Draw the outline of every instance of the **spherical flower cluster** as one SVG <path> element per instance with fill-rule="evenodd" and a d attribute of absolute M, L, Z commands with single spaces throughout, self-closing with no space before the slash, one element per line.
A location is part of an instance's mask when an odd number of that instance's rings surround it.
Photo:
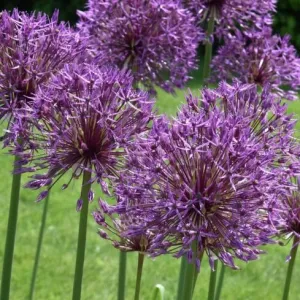
<path fill-rule="evenodd" d="M 13 139 L 13 136 L 18 136 L 17 132 L 12 132 L 10 126 L 17 119 L 21 124 L 20 129 L 25 125 L 29 110 L 31 109 L 33 95 L 39 86 L 47 81 L 53 72 L 55 72 L 62 68 L 65 63 L 71 62 L 83 52 L 84 44 L 77 34 L 70 29 L 69 26 L 63 23 L 58 23 L 58 12 L 55 12 L 51 18 L 46 15 L 41 13 L 35 14 L 28 14 L 15 9 L 10 13 L 4 10 L 0 15 L 0 29 L 1 33 L 0 38 L 0 120 L 8 119 L 8 129 L 5 137 Z"/>
<path fill-rule="evenodd" d="M 154 92 L 154 83 L 168 91 L 173 91 L 175 87 L 182 88 L 189 77 L 187 72 L 197 67 L 196 60 L 196 51 L 201 34 L 194 24 L 194 20 L 191 14 L 176 1 L 166 0 L 146 0 L 104 1 L 105 0 L 95 1 L 89 0 L 87 12 L 79 12 L 80 20 L 78 27 L 90 36 L 90 44 L 98 56 L 96 60 L 100 64 L 106 63 L 115 65 L 122 69 L 131 69 L 136 84 L 141 83 L 148 89 Z"/>
<path fill-rule="evenodd" d="M 22 159 L 20 163 L 25 165 L 30 161 L 32 171 L 47 169 L 47 173 L 34 175 L 34 179 L 27 183 L 26 187 L 36 189 L 47 186 L 49 190 L 67 171 L 72 171 L 69 181 L 63 185 L 63 189 L 67 187 L 72 179 L 79 177 L 85 170 L 92 174 L 92 180 L 100 183 L 104 192 L 108 192 L 107 183 L 107 178 L 118 176 L 118 170 L 121 166 L 124 159 L 124 149 L 132 140 L 135 135 L 147 130 L 147 125 L 152 117 L 152 102 L 146 93 L 132 88 L 132 77 L 125 71 L 107 68 L 101 69 L 89 64 L 68 64 L 44 86 L 39 90 L 34 99 L 35 114 L 31 117 L 38 119 L 37 130 L 33 131 L 30 139 L 35 145 L 31 147 L 30 151 L 16 152 Z M 47 195 L 47 191 L 40 193 L 39 201 Z M 26 166 L 19 171 L 30 171 Z"/>
<path fill-rule="evenodd" d="M 298 184 L 293 186 L 293 180 L 291 180 L 291 185 L 287 186 L 285 190 L 278 193 L 277 198 L 276 207 L 271 212 L 271 218 L 273 222 L 278 229 L 278 237 L 289 242 L 292 238 L 294 241 L 291 250 L 295 247 L 297 247 L 300 243 L 300 182 L 298 177 Z M 289 255 L 287 259 L 288 261 L 291 257 Z"/>
<path fill-rule="evenodd" d="M 157 237 L 147 251 L 154 256 L 166 250 L 178 257 L 185 255 L 199 267 L 201 255 L 206 251 L 212 267 L 216 258 L 235 269 L 234 257 L 246 261 L 256 259 L 261 252 L 258 247 L 263 244 L 272 243 L 271 237 L 276 231 L 269 218 L 274 192 L 281 187 L 283 179 L 294 170 L 289 162 L 295 146 L 291 135 L 295 121 L 284 114 L 286 107 L 274 101 L 273 96 L 266 91 L 259 95 L 254 85 L 240 85 L 230 86 L 224 83 L 217 90 L 204 90 L 201 100 L 190 95 L 186 98 L 188 102 L 170 125 L 163 117 L 155 120 L 152 130 L 135 144 L 136 148 L 130 149 L 126 172 L 116 190 L 119 202 L 109 210 L 121 216 L 142 213 L 144 224 L 132 224 L 122 236 L 132 238 L 149 232 Z"/>
<path fill-rule="evenodd" d="M 126 209 L 126 205 L 124 202 L 116 206 L 111 206 L 99 199 L 99 210 L 92 213 L 97 224 L 101 226 L 98 233 L 101 238 L 111 241 L 114 247 L 122 251 L 128 252 L 132 251 L 144 253 L 148 253 L 152 248 L 157 248 L 155 255 L 166 254 L 170 243 L 166 241 L 159 244 L 159 247 L 156 246 L 157 234 L 149 230 L 142 230 L 139 235 L 136 230 L 143 228 L 148 224 L 145 220 L 149 219 L 148 213 L 147 209 L 144 214 L 143 209 L 133 211 L 132 213 L 118 215 L 118 212 L 124 212 Z M 134 231 L 131 236 L 130 231 Z M 151 254 L 153 255 L 153 249 Z"/>
<path fill-rule="evenodd" d="M 225 45 L 219 49 L 218 53 L 214 58 L 212 62 L 213 80 L 231 80 L 235 77 L 245 83 L 254 83 L 262 87 L 270 85 L 274 93 L 289 100 L 295 100 L 300 89 L 300 59 L 297 55 L 296 49 L 290 44 L 288 35 L 282 38 L 276 35 L 272 35 L 271 29 L 265 28 L 263 32 L 257 33 L 253 32 L 247 36 L 238 35 L 230 40 L 226 41 Z"/>
<path fill-rule="evenodd" d="M 189 8 L 197 18 L 199 24 L 212 18 L 215 20 L 217 26 L 215 32 L 219 38 L 229 37 L 232 32 L 237 30 L 244 32 L 254 28 L 260 29 L 265 25 L 272 25 L 272 18 L 271 13 L 275 11 L 276 4 L 277 0 L 202 0 L 182 0 L 185 6 Z"/>

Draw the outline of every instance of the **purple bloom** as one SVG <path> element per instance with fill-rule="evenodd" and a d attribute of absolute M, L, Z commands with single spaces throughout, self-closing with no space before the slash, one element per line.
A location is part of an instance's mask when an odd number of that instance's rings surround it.
<path fill-rule="evenodd" d="M 200 266 L 200 253 L 207 252 L 212 268 L 216 257 L 229 267 L 236 268 L 234 257 L 246 261 L 256 259 L 261 252 L 258 247 L 264 244 L 273 242 L 271 237 L 276 231 L 268 215 L 272 199 L 269 194 L 281 188 L 282 184 L 278 179 L 293 173 L 291 166 L 286 161 L 292 157 L 295 144 L 291 136 L 295 122 L 291 117 L 284 114 L 286 107 L 276 102 L 266 89 L 260 96 L 257 92 L 255 85 L 239 85 L 231 86 L 223 83 L 217 90 L 203 90 L 201 100 L 189 95 L 186 104 L 171 124 L 162 118 L 154 121 L 153 129 L 136 143 L 136 149 L 129 151 L 128 170 L 120 179 L 116 191 L 118 202 L 114 209 L 115 213 L 128 215 L 142 213 L 144 226 L 130 226 L 123 236 L 132 236 L 147 232 L 157 235 L 157 240 L 147 251 L 154 256 L 158 254 L 161 245 L 168 244 L 168 252 L 173 253 L 175 257 L 186 255 L 190 260 L 193 256 L 192 244 L 196 243 L 197 247 L 196 265 Z"/>
<path fill-rule="evenodd" d="M 136 211 L 126 214 L 117 215 L 121 211 L 125 211 L 125 203 L 114 206 L 110 206 L 105 202 L 99 199 L 99 210 L 93 213 L 94 218 L 97 224 L 101 226 L 101 228 L 98 233 L 101 238 L 111 241 L 113 246 L 119 250 L 128 252 L 133 251 L 148 253 L 149 249 L 157 246 L 158 239 L 156 233 L 149 230 L 142 230 L 137 233 L 137 230 L 146 226 L 147 214 L 148 212 L 143 213 L 143 210 Z M 159 244 L 159 253 L 157 250 L 156 255 L 167 253 L 167 249 L 170 245 L 170 243 L 166 241 Z M 132 235 L 129 233 L 133 231 Z"/>
<path fill-rule="evenodd" d="M 212 63 L 213 78 L 215 81 L 220 80 L 231 80 L 235 77 L 245 83 L 254 83 L 262 87 L 270 85 L 273 92 L 280 96 L 290 100 L 297 100 L 297 93 L 300 89 L 300 60 L 294 47 L 290 45 L 288 35 L 282 38 L 276 35 L 272 35 L 272 30 L 264 27 L 264 31 L 260 33 L 252 33 L 247 36 L 238 35 L 226 41 L 224 46 L 220 48 Z"/>
<path fill-rule="evenodd" d="M 96 60 L 98 64 L 113 64 L 122 69 L 131 69 L 136 84 L 141 83 L 148 89 L 154 92 L 154 83 L 168 91 L 173 91 L 175 87 L 182 88 L 185 82 L 189 79 L 188 72 L 193 69 L 197 68 L 196 57 L 196 51 L 201 34 L 194 24 L 194 20 L 190 13 L 176 1 L 164 0 L 136 0 L 114 1 L 95 1 L 89 0 L 87 12 L 78 12 L 81 20 L 78 25 L 84 33 L 90 35 L 90 45 L 98 55 Z"/>
<path fill-rule="evenodd" d="M 272 18 L 271 13 L 275 11 L 276 4 L 277 0 L 182 0 L 185 6 L 189 8 L 197 18 L 198 22 L 201 26 L 203 22 L 211 18 L 214 18 L 216 22 L 216 34 L 219 38 L 224 37 L 230 37 L 231 33 L 236 30 L 244 32 L 254 28 L 260 30 L 265 25 L 272 25 Z"/>
<path fill-rule="evenodd" d="M 34 189 L 46 186 L 50 187 L 68 171 L 71 171 L 71 176 L 68 182 L 61 187 L 65 189 L 73 179 L 77 178 L 85 171 L 92 172 L 92 180 L 100 183 L 104 192 L 109 193 L 106 178 L 117 176 L 124 157 L 124 147 L 132 142 L 133 136 L 148 129 L 147 125 L 152 116 L 152 102 L 146 93 L 132 88 L 132 78 L 128 72 L 114 69 L 99 69 L 92 65 L 85 64 L 77 65 L 67 65 L 44 86 L 40 88 L 34 99 L 35 114 L 31 116 L 39 119 L 37 132 L 32 132 L 30 140 L 35 141 L 35 150 L 30 158 L 31 150 L 15 154 L 26 157 L 25 164 L 30 160 L 36 170 L 47 170 L 46 174 L 33 176 L 33 180 L 27 183 L 26 187 Z M 93 193 L 89 193 L 89 199 L 93 199 Z"/>
<path fill-rule="evenodd" d="M 84 46 L 78 34 L 75 34 L 65 23 L 58 23 L 58 12 L 55 12 L 51 19 L 46 15 L 41 13 L 28 15 L 26 12 L 20 12 L 16 9 L 11 13 L 4 11 L 0 14 L 0 120 L 4 119 L 8 120 L 8 130 L 5 136 L 12 140 L 16 136 L 22 135 L 22 131 L 30 112 L 33 101 L 32 97 L 39 86 L 47 81 L 53 72 L 57 72 L 65 63 L 72 62 L 82 53 Z M 17 134 L 11 130 L 11 124 L 15 122 L 18 117 L 19 127 L 19 131 Z"/>
<path fill-rule="evenodd" d="M 276 203 L 270 214 L 272 221 L 278 230 L 278 237 L 285 240 L 289 241 L 295 237 L 297 242 L 292 246 L 294 247 L 298 246 L 300 242 L 300 181 L 298 177 L 298 184 L 294 185 L 291 181 L 291 185 L 286 185 L 286 189 L 278 193 Z M 290 256 L 286 259 L 289 260 Z"/>

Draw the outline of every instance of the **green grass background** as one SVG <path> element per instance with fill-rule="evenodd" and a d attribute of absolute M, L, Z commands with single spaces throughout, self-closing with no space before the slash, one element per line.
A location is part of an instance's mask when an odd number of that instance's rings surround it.
<path fill-rule="evenodd" d="M 81 181 L 76 181 L 65 191 L 60 190 L 60 185 L 56 186 L 51 195 L 45 236 L 36 286 L 35 300 L 42 300 L 71 299 L 78 230 L 79 216 L 75 209 L 77 200 L 79 196 Z M 227 269 L 221 300 L 281 300 L 287 267 L 285 259 L 289 252 L 290 245 L 285 247 L 271 246 L 263 248 L 268 252 L 258 260 L 247 264 L 238 262 L 242 270 L 236 271 Z M 34 202 L 38 192 L 22 189 L 21 193 L 12 280 L 11 293 L 11 300 L 27 299 L 40 221 L 44 202 L 38 203 Z M 116 299 L 117 291 L 118 262 L 118 251 L 113 248 L 110 243 L 99 238 L 97 234 L 97 225 L 90 216 L 88 226 L 88 233 L 82 299 L 87 300 L 111 300 Z M 170 256 L 162 256 L 155 259 L 146 259 L 142 283 L 141 299 L 151 299 L 153 288 L 158 282 L 166 287 L 166 299 L 173 300 L 176 294 L 179 265 L 180 261 Z M 0 153 L 0 270 L 2 270 L 2 264 L 10 194 L 12 159 L 4 148 Z M 185 91 L 178 91 L 176 98 L 159 90 L 157 105 L 158 112 L 173 115 L 184 101 Z M 209 270 L 208 261 L 204 259 L 196 287 L 194 299 L 207 299 L 209 276 Z M 137 258 L 137 253 L 129 253 L 128 258 L 127 289 L 127 299 L 133 299 Z M 293 280 L 290 292 L 290 300 L 300 300 L 300 258 L 298 257 L 295 266 Z M 299 101 L 289 104 L 289 111 L 295 113 L 298 119 L 300 114 Z M 198 93 L 196 80 L 190 83 L 189 87 L 193 92 Z M 100 187 L 94 187 L 96 195 L 100 196 Z M 96 202 L 90 205 L 90 211 L 96 210 Z M 23 176 L 22 182 L 26 183 L 26 176 Z"/>

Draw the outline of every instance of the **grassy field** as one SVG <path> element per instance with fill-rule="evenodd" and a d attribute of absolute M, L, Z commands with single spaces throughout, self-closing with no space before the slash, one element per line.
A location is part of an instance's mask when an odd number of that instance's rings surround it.
<path fill-rule="evenodd" d="M 63 192 L 58 184 L 51 195 L 45 238 L 37 281 L 35 299 L 40 300 L 63 300 L 71 298 L 79 216 L 75 209 L 80 189 L 80 182 L 78 181 Z M 227 270 L 221 300 L 277 300 L 281 299 L 287 266 L 285 259 L 289 252 L 289 247 L 269 246 L 264 249 L 269 253 L 264 255 L 258 260 L 248 264 L 238 263 L 242 270 L 237 271 Z M 21 194 L 15 256 L 13 270 L 11 300 L 27 299 L 34 256 L 43 204 L 34 202 L 37 192 L 22 189 Z M 97 225 L 90 216 L 88 227 L 88 232 L 83 291 L 82 300 L 116 300 L 118 257 L 118 252 L 107 242 L 100 239 L 97 234 Z M 152 291 L 155 284 L 160 283 L 166 287 L 166 299 L 174 300 L 176 291 L 179 265 L 180 261 L 170 256 L 164 256 L 154 260 L 146 259 L 142 284 L 142 299 L 146 300 L 151 299 Z M 6 150 L 2 150 L 0 157 L 1 170 L 0 175 L 0 270 L 2 270 L 2 262 L 10 195 L 12 157 L 6 154 Z M 177 109 L 184 100 L 184 91 L 179 91 L 176 98 L 159 90 L 157 108 L 160 113 L 166 112 L 170 115 L 174 115 Z M 209 272 L 208 262 L 205 258 L 195 290 L 195 299 L 207 299 Z M 128 257 L 127 299 L 133 299 L 137 253 L 130 253 Z M 290 300 L 300 299 L 300 257 L 297 258 L 290 295 Z M 300 115 L 300 105 L 298 101 L 289 105 L 290 112 Z M 100 187 L 94 187 L 96 195 L 100 196 Z M 91 212 L 97 207 L 95 202 L 90 207 Z M 190 88 L 197 93 L 194 82 Z M 22 183 L 26 182 L 25 175 Z"/>

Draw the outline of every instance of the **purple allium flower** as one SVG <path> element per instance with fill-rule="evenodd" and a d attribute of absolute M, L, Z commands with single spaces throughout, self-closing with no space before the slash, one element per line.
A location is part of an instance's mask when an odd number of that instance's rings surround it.
<path fill-rule="evenodd" d="M 98 233 L 100 237 L 111 241 L 113 246 L 119 250 L 128 252 L 133 251 L 146 253 L 153 247 L 157 248 L 157 234 L 148 230 L 142 230 L 139 235 L 135 229 L 146 227 L 147 214 L 148 212 L 143 213 L 143 210 L 135 211 L 128 214 L 122 214 L 118 217 L 117 213 L 125 209 L 124 203 L 115 206 L 111 206 L 99 199 L 99 210 L 93 213 L 94 218 L 97 224 L 101 226 Z M 167 253 L 167 249 L 171 244 L 166 241 L 163 243 L 159 244 L 159 253 L 157 250 L 156 255 Z M 130 233 L 133 227 L 134 228 L 132 236 Z"/>
<path fill-rule="evenodd" d="M 8 119 L 8 131 L 5 135 L 12 140 L 14 133 L 10 129 L 11 124 L 18 118 L 20 123 L 19 130 L 24 127 L 32 105 L 32 97 L 39 86 L 47 81 L 52 73 L 62 68 L 65 63 L 73 62 L 82 52 L 84 48 L 84 44 L 78 34 L 72 31 L 68 25 L 64 23 L 58 23 L 58 12 L 55 12 L 51 18 L 44 14 L 40 13 L 28 14 L 15 9 L 10 13 L 4 10 L 0 15 L 0 116 L 0 120 Z"/>
<path fill-rule="evenodd" d="M 300 89 L 300 60 L 294 47 L 290 44 L 288 35 L 282 38 L 276 35 L 272 35 L 272 30 L 269 28 L 264 28 L 263 32 L 259 33 L 252 33 L 247 36 L 238 35 L 227 40 L 224 46 L 219 49 L 218 53 L 214 58 L 212 62 L 213 80 L 231 80 L 236 77 L 243 82 L 248 83 L 254 83 L 262 87 L 266 85 L 271 85 L 272 91 L 280 96 L 289 100 L 293 100 L 297 99 L 297 93 Z"/>
<path fill-rule="evenodd" d="M 265 25 L 272 25 L 272 18 L 271 13 L 275 11 L 277 0 L 182 0 L 183 4 L 190 9 L 197 18 L 199 25 L 211 18 L 214 18 L 216 22 L 216 34 L 219 38 L 229 36 L 231 32 L 238 30 L 239 31 L 247 31 L 252 28 L 260 29 Z"/>
<path fill-rule="evenodd" d="M 34 99 L 34 105 L 36 109 L 36 117 L 40 120 L 38 126 L 39 131 L 32 133 L 31 141 L 35 141 L 37 151 L 33 152 L 33 157 L 28 158 L 31 152 L 15 153 L 25 158 L 25 164 L 30 160 L 36 170 L 47 170 L 46 174 L 33 176 L 33 180 L 27 183 L 26 187 L 36 189 L 46 186 L 50 187 L 68 171 L 71 171 L 70 178 L 61 188 L 65 189 L 71 181 L 81 175 L 84 170 L 92 173 L 92 181 L 97 181 L 101 186 L 104 192 L 109 193 L 106 178 L 118 176 L 118 170 L 122 165 L 124 157 L 124 147 L 131 142 L 135 135 L 147 130 L 147 125 L 152 116 L 152 102 L 146 93 L 132 88 L 132 78 L 127 71 L 106 68 L 100 69 L 90 64 L 68 64 L 44 86 L 40 88 Z"/>
<path fill-rule="evenodd" d="M 175 87 L 182 88 L 189 78 L 188 73 L 191 69 L 197 68 L 196 57 L 196 51 L 201 34 L 194 24 L 194 17 L 176 1 L 166 0 L 140 0 L 108 1 L 102 0 L 98 1 L 88 0 L 88 11 L 78 13 L 81 20 L 78 25 L 82 30 L 90 36 L 90 43 L 95 52 L 98 53 L 98 64 L 112 64 L 132 71 L 136 85 L 139 81 L 149 90 L 154 91 L 154 83 L 168 91 L 173 91 Z"/>
<path fill-rule="evenodd" d="M 201 100 L 190 95 L 187 98 L 187 103 L 178 114 L 177 118 L 170 124 L 163 119 L 154 120 L 153 129 L 136 143 L 136 149 L 129 151 L 127 172 L 123 174 L 115 191 L 118 197 L 118 202 L 114 209 L 117 213 L 126 215 L 142 213 L 146 226 L 132 226 L 123 235 L 133 237 L 135 232 L 139 236 L 145 231 L 156 235 L 155 244 L 147 250 L 155 257 L 162 244 L 169 243 L 168 251 L 178 257 L 185 255 L 191 260 L 193 256 L 192 244 L 196 243 L 197 249 L 196 266 L 200 266 L 199 255 L 205 251 L 209 258 L 213 269 L 213 261 L 217 258 L 230 267 L 235 268 L 234 257 L 246 261 L 256 259 L 261 252 L 257 246 L 273 242 L 271 237 L 276 231 L 269 218 L 268 213 L 271 207 L 270 190 L 275 191 L 283 185 L 278 179 L 293 173 L 293 168 L 287 162 L 292 155 L 295 145 L 292 135 L 295 122 L 291 117 L 284 114 L 286 107 L 275 101 L 273 96 L 266 89 L 260 96 L 257 92 L 255 85 L 239 85 L 231 86 L 223 83 L 217 90 L 203 90 Z"/>
<path fill-rule="evenodd" d="M 296 186 L 292 184 L 283 191 L 277 195 L 277 199 L 275 207 L 270 213 L 272 220 L 278 229 L 278 236 L 283 239 L 289 241 L 294 238 L 296 238 L 296 240 L 292 247 L 297 247 L 300 243 L 300 182 L 299 178 Z M 292 257 L 288 256 L 286 260 L 288 260 Z"/>

